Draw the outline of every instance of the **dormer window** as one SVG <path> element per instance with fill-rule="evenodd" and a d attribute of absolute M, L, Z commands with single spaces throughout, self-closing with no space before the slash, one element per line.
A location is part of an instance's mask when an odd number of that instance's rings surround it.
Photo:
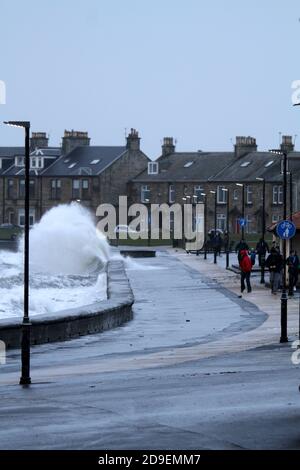
<path fill-rule="evenodd" d="M 15 166 L 18 167 L 25 167 L 25 160 L 24 156 L 17 156 L 15 159 Z"/>
<path fill-rule="evenodd" d="M 148 172 L 149 176 L 151 174 L 158 174 L 158 162 L 149 162 L 148 165 Z"/>
<path fill-rule="evenodd" d="M 34 156 L 36 157 L 30 157 L 30 167 L 33 169 L 40 169 L 44 167 L 44 163 L 43 158 Z"/>

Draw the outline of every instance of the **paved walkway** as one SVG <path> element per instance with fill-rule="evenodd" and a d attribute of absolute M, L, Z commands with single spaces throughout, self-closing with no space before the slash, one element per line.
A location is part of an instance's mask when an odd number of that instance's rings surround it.
<path fill-rule="evenodd" d="M 251 281 L 253 289 L 251 293 L 244 293 L 242 298 L 257 306 L 257 308 L 266 313 L 269 317 L 259 327 L 254 330 L 241 335 L 235 339 L 235 349 L 239 344 L 243 348 L 250 348 L 270 344 L 275 344 L 279 341 L 280 335 L 280 319 L 281 311 L 280 292 L 276 296 L 271 294 L 270 290 L 260 283 L 260 274 L 252 276 Z M 213 257 L 210 253 L 205 261 L 203 255 L 197 256 L 192 254 L 188 254 L 183 250 L 178 250 L 168 249 L 170 254 L 177 257 L 183 263 L 210 279 L 220 284 L 237 296 L 240 296 L 240 276 L 229 270 L 225 270 L 225 255 L 218 259 L 218 264 L 213 264 Z M 288 300 L 288 334 L 290 341 L 298 340 L 299 322 L 299 294 L 296 292 L 294 297 Z M 236 255 L 231 255 L 231 262 L 236 263 Z M 265 278 L 268 279 L 269 274 L 266 272 Z"/>

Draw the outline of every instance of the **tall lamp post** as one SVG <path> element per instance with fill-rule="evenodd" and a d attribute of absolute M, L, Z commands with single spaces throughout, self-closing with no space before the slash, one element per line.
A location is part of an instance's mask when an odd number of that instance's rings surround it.
<path fill-rule="evenodd" d="M 216 238 L 217 230 L 217 191 L 215 191 L 211 190 L 210 193 L 213 194 L 214 194 L 214 238 Z M 214 248 L 214 264 L 217 264 L 217 250 L 215 245 Z"/>
<path fill-rule="evenodd" d="M 202 198 L 203 196 L 204 206 L 204 258 L 206 261 L 207 257 L 207 204 L 206 193 L 201 193 Z"/>
<path fill-rule="evenodd" d="M 290 217 L 291 223 L 293 220 L 293 176 L 291 170 L 289 173 L 289 196 L 290 202 L 289 200 L 290 210 Z M 292 250 L 292 239 L 290 239 L 290 250 Z"/>
<path fill-rule="evenodd" d="M 287 329 L 287 303 L 286 280 L 286 249 L 287 247 L 286 240 L 284 237 L 283 242 L 283 256 L 284 260 L 283 271 L 283 282 L 281 298 L 281 330 L 280 343 L 284 343 L 288 342 Z M 282 151 L 275 151 L 271 152 L 282 156 L 283 160 L 283 220 L 287 220 L 287 153 Z"/>
<path fill-rule="evenodd" d="M 244 184 L 240 183 L 236 183 L 236 185 L 242 188 L 242 218 L 244 221 L 245 217 L 245 188 Z M 242 239 L 244 239 L 244 224 L 243 222 L 242 229 Z"/>
<path fill-rule="evenodd" d="M 31 384 L 30 371 L 30 329 L 31 325 L 29 317 L 29 203 L 29 191 L 30 183 L 29 179 L 30 167 L 30 122 L 26 121 L 5 121 L 4 124 L 15 127 L 23 128 L 25 131 L 25 205 L 24 210 L 25 214 L 24 233 L 24 306 L 22 328 L 21 351 L 21 362 L 22 368 L 20 380 L 20 385 L 27 385 Z"/>
<path fill-rule="evenodd" d="M 227 202 L 226 207 L 227 205 L 226 212 L 226 229 L 228 240 L 227 239 L 226 256 L 226 269 L 230 268 L 229 267 L 229 189 L 227 188 L 222 188 L 222 191 L 226 192 L 226 198 Z"/>
<path fill-rule="evenodd" d="M 262 193 L 262 230 L 261 228 L 262 233 L 262 237 L 263 243 L 265 240 L 266 223 L 265 214 L 265 198 L 266 190 L 265 179 L 257 176 L 256 180 L 261 181 L 263 186 Z M 265 276 L 264 278 L 265 272 L 265 255 L 261 255 L 261 278 L 260 283 L 263 284 L 265 283 Z"/>

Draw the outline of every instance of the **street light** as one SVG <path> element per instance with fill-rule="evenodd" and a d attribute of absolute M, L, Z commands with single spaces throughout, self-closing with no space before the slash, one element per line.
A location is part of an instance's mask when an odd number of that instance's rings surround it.
<path fill-rule="evenodd" d="M 265 183 L 265 179 L 261 177 L 256 177 L 257 182 L 258 181 L 261 181 L 263 184 L 263 195 L 262 214 L 262 237 L 263 243 L 265 240 L 265 232 L 266 228 L 265 217 L 265 194 L 266 188 Z M 264 254 L 261 258 L 261 279 L 260 283 L 263 284 L 265 283 L 265 277 L 264 279 L 265 269 L 265 256 Z"/>
<path fill-rule="evenodd" d="M 222 188 L 222 192 L 223 191 L 227 193 L 227 205 L 226 224 L 226 229 L 228 240 L 227 240 L 226 259 L 226 269 L 230 268 L 229 267 L 229 189 L 227 188 Z"/>
<path fill-rule="evenodd" d="M 212 190 L 211 189 L 210 193 L 215 195 L 214 208 L 214 238 L 216 237 L 217 225 L 217 192 Z M 217 264 L 217 249 L 215 245 L 214 250 L 214 264 Z"/>
<path fill-rule="evenodd" d="M 200 193 L 203 198 L 204 202 L 204 258 L 206 261 L 207 257 L 207 234 L 206 236 L 207 230 L 207 202 L 206 193 Z"/>
<path fill-rule="evenodd" d="M 243 221 L 242 230 L 242 238 L 244 241 L 244 228 L 245 210 L 245 188 L 244 184 L 240 183 L 236 183 L 237 186 L 242 187 L 242 217 Z"/>
<path fill-rule="evenodd" d="M 25 130 L 25 205 L 24 210 L 25 214 L 24 233 L 24 309 L 22 327 L 21 352 L 21 358 L 22 370 L 20 380 L 20 385 L 27 385 L 31 384 L 30 371 L 30 329 L 31 325 L 29 317 L 29 203 L 29 188 L 30 183 L 29 179 L 30 167 L 30 122 L 26 121 L 5 121 L 4 124 L 15 127 L 22 128 Z"/>
<path fill-rule="evenodd" d="M 284 263 L 283 270 L 284 268 L 283 279 L 283 283 L 281 299 L 281 332 L 280 343 L 284 343 L 288 342 L 287 329 L 287 303 L 286 280 L 286 240 L 284 237 L 283 242 L 283 251 Z M 287 216 L 287 153 L 280 151 L 273 151 L 270 153 L 274 153 L 283 157 L 283 220 L 286 220 Z"/>

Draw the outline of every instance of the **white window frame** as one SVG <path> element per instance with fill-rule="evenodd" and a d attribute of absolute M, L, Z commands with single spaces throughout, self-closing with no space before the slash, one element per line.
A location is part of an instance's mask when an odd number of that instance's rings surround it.
<path fill-rule="evenodd" d="M 25 157 L 23 156 L 16 156 L 15 159 L 15 166 L 17 167 L 24 168 L 25 166 Z"/>
<path fill-rule="evenodd" d="M 150 199 L 150 188 L 149 185 L 142 185 L 141 188 L 141 202 L 144 203 L 148 203 Z M 145 193 L 148 193 L 149 195 L 148 197 L 145 197 Z"/>
<path fill-rule="evenodd" d="M 219 229 L 223 231 L 224 232 L 226 231 L 227 223 L 227 218 L 226 214 L 218 213 L 217 216 L 217 229 Z"/>
<path fill-rule="evenodd" d="M 197 199 L 195 198 L 197 202 L 204 202 L 204 196 L 205 198 L 204 194 L 203 196 L 204 190 L 201 186 L 202 185 L 195 185 L 194 188 L 194 196 L 197 196 Z"/>
<path fill-rule="evenodd" d="M 225 188 L 226 190 L 225 186 L 218 186 L 217 189 L 217 203 L 220 204 L 226 204 L 227 202 L 227 192 L 229 191 L 224 191 Z"/>
<path fill-rule="evenodd" d="M 272 200 L 274 205 L 282 205 L 283 203 L 283 186 L 281 185 L 276 185 L 274 186 L 273 187 L 272 196 Z"/>
<path fill-rule="evenodd" d="M 158 174 L 159 165 L 158 162 L 148 162 L 148 174 L 151 175 Z"/>
<path fill-rule="evenodd" d="M 24 208 L 20 208 L 19 210 L 18 208 L 18 225 L 22 227 L 25 225 L 25 210 Z M 35 224 L 35 210 L 34 208 L 30 208 L 29 211 L 29 225 L 31 226 Z"/>
<path fill-rule="evenodd" d="M 169 198 L 169 203 L 175 203 L 176 198 L 176 194 L 175 185 L 173 184 L 169 184 L 169 195 L 168 200 Z"/>
<path fill-rule="evenodd" d="M 253 193 L 252 186 L 248 185 L 250 186 L 246 186 L 246 203 L 249 204 L 253 204 Z"/>

